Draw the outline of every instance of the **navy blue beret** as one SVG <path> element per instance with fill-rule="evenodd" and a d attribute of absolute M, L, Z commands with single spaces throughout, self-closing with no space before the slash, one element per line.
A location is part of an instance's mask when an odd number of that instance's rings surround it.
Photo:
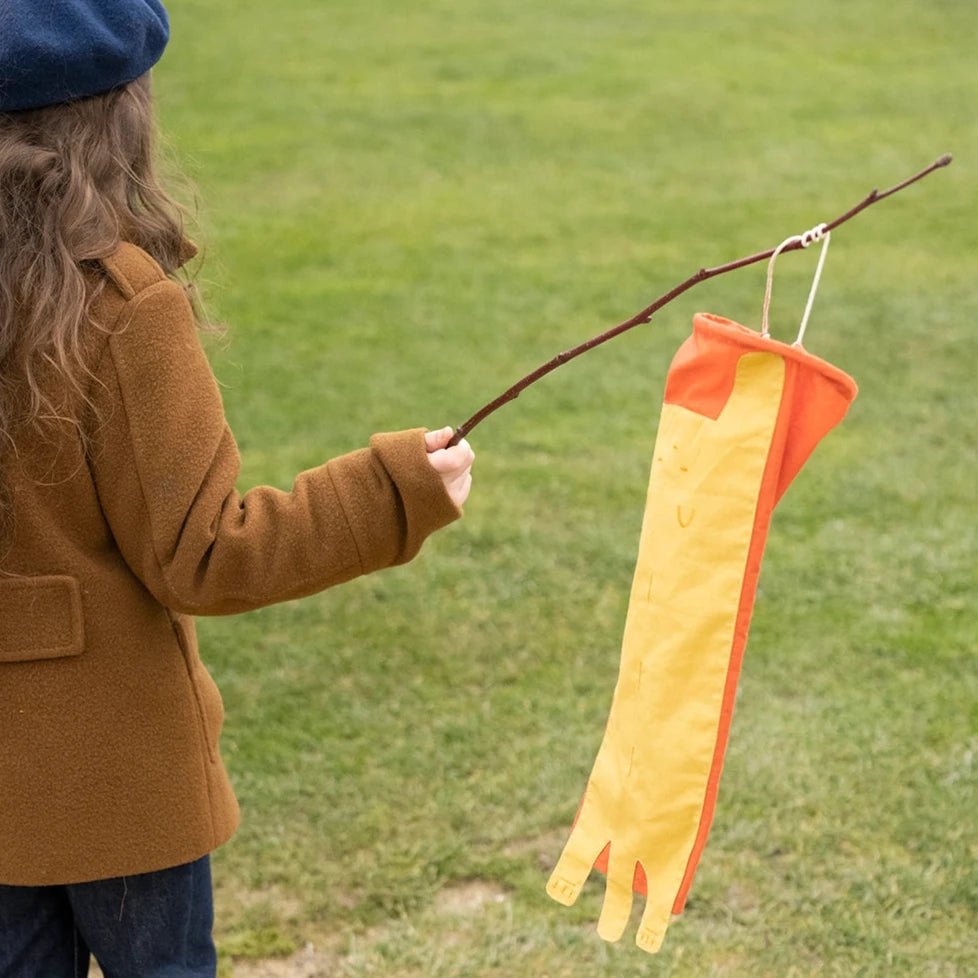
<path fill-rule="evenodd" d="M 105 92 L 140 77 L 160 59 L 169 38 L 168 16 L 160 0 L 0 0 L 0 112 L 43 107 Z"/>

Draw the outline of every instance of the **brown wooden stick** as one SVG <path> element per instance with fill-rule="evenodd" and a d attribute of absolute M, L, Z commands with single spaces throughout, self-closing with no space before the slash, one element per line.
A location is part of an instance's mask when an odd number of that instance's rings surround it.
<path fill-rule="evenodd" d="M 455 445 L 465 437 L 480 423 L 506 403 L 515 399 L 528 387 L 560 366 L 634 327 L 649 322 L 654 313 L 694 286 L 713 277 L 768 259 L 774 252 L 773 248 L 711 268 L 703 268 L 661 296 L 634 316 L 577 346 L 559 354 L 524 377 L 482 408 L 457 428 L 449 445 Z M 826 230 L 831 231 L 851 219 L 868 207 L 904 189 L 938 169 L 949 165 L 953 156 L 945 154 L 916 174 L 883 192 L 874 189 L 862 200 L 840 216 L 826 224 Z M 786 246 L 781 253 L 800 249 L 803 245 L 798 241 Z"/>

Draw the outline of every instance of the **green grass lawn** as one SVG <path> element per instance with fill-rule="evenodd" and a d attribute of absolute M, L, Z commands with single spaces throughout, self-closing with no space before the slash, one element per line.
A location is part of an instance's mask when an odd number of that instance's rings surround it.
<path fill-rule="evenodd" d="M 243 484 L 289 485 L 296 471 L 364 443 L 373 431 L 459 422 L 539 362 L 628 316 L 693 271 L 773 245 L 953 151 L 954 165 L 849 223 L 834 237 L 807 345 L 854 375 L 862 391 L 846 422 L 825 441 L 777 510 L 771 532 L 714 829 L 688 907 L 657 958 L 594 936 L 603 883 L 596 873 L 576 908 L 563 909 L 544 894 L 603 732 L 610 704 L 665 369 L 699 308 L 757 325 L 765 277 L 762 265 L 700 285 L 645 326 L 561 369 L 476 430 L 477 480 L 464 520 L 430 541 L 416 563 L 300 602 L 200 624 L 203 655 L 226 696 L 224 750 L 245 814 L 240 834 L 214 857 L 224 962 L 324 945 L 342 978 L 740 978 L 865 975 L 960 978 L 978 973 L 978 679 L 975 604 L 978 593 L 978 287 L 977 6 L 952 0 L 792 2 L 423 0 L 409 5 L 369 0 L 170 0 L 174 40 L 155 77 L 162 118 L 178 159 L 200 187 L 203 278 L 215 315 L 230 324 L 229 343 L 211 349 L 244 460 Z M 815 259 L 794 254 L 781 259 L 773 310 L 774 334 L 793 338 Z"/>

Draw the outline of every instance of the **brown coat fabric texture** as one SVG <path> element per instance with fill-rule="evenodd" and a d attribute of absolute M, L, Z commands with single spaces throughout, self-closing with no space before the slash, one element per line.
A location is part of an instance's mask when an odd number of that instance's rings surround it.
<path fill-rule="evenodd" d="M 22 885 L 69 883 L 148 872 L 197 859 L 230 838 L 240 814 L 217 747 L 224 714 L 218 690 L 199 658 L 193 615 L 231 614 L 304 596 L 365 573 L 412 559 L 428 534 L 460 515 L 426 457 L 423 429 L 373 436 L 368 447 L 299 474 L 290 493 L 263 486 L 238 494 L 239 455 L 185 295 L 143 251 L 126 244 L 103 265 L 109 280 L 95 310 L 100 329 L 87 338 L 95 377 L 88 388 L 95 409 L 84 417 L 92 441 L 86 453 L 76 430 L 66 426 L 61 438 L 24 437 L 0 454 L 4 477 L 13 489 L 15 527 L 9 550 L 0 560 L 0 883 Z"/>

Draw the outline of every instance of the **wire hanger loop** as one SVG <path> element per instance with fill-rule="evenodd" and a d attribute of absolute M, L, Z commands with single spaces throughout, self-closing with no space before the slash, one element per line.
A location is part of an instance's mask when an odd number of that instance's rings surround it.
<path fill-rule="evenodd" d="M 779 254 L 791 244 L 799 243 L 803 249 L 809 247 L 812 243 L 821 242 L 820 254 L 796 339 L 792 345 L 798 347 L 802 345 L 827 254 L 831 233 L 824 222 L 800 234 L 788 237 L 775 248 L 768 263 L 767 278 L 763 306 L 761 335 L 765 338 L 770 338 L 769 319 L 769 312 L 773 287 L 774 267 Z"/>

